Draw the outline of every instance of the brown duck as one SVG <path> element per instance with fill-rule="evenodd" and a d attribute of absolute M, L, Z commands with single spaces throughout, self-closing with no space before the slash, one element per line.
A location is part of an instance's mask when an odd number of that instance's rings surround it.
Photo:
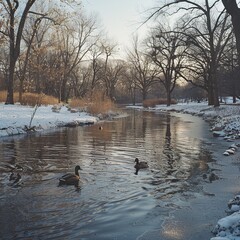
<path fill-rule="evenodd" d="M 59 184 L 62 185 L 77 185 L 79 181 L 80 178 L 79 173 L 79 172 L 77 171 L 82 170 L 80 166 L 78 164 L 75 168 L 75 174 L 69 173 L 66 174 L 62 176 L 59 180 Z"/>

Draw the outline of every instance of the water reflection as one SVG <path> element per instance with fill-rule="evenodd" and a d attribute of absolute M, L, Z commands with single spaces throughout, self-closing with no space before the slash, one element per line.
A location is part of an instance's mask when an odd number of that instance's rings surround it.
<path fill-rule="evenodd" d="M 167 158 L 167 162 L 169 166 L 169 170 L 167 172 L 168 175 L 170 175 L 175 171 L 173 166 L 174 160 L 174 152 L 171 145 L 171 127 L 170 123 L 171 119 L 170 114 L 167 114 L 166 119 L 167 119 L 166 124 L 166 129 L 165 142 L 163 152 L 164 154 Z"/>
<path fill-rule="evenodd" d="M 209 174 L 208 163 L 211 159 L 210 155 L 205 149 L 201 140 L 191 137 L 191 122 L 182 120 L 169 114 L 136 111 L 132 110 L 129 117 L 111 122 L 102 123 L 102 129 L 97 125 L 59 130 L 53 133 L 33 135 L 28 135 L 21 139 L 13 139 L 0 143 L 1 156 L 0 169 L 0 234 L 5 239 L 24 239 L 36 236 L 41 239 L 62 239 L 66 238 L 97 239 L 135 239 L 145 233 L 161 226 L 162 221 L 169 216 L 170 211 L 186 206 L 186 200 L 194 198 L 201 193 L 201 183 L 205 183 L 202 174 Z M 80 165 L 83 170 L 80 173 L 81 180 L 77 188 L 73 186 L 64 186 L 58 187 L 58 180 L 65 172 L 72 172 L 76 165 Z M 149 168 L 140 170 L 135 176 L 134 161 L 137 156 L 142 161 L 147 161 Z M 21 184 L 13 188 L 9 183 L 9 179 L 12 173 L 18 171 L 21 178 Z"/>

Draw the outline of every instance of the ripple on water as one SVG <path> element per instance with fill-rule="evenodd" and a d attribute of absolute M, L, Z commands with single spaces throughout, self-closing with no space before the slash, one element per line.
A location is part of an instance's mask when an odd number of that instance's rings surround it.
<path fill-rule="evenodd" d="M 96 125 L 85 128 L 62 129 L 54 133 L 27 136 L 10 143 L 1 143 L 3 163 L 0 167 L 0 229 L 0 235 L 8 239 L 24 239 L 36 236 L 40 239 L 96 239 L 135 239 L 140 235 L 139 239 L 143 239 L 144 233 L 150 232 L 154 228 L 159 228 L 172 210 L 188 206 L 187 200 L 195 197 L 195 193 L 202 194 L 201 186 L 191 184 L 191 179 L 208 170 L 205 165 L 211 156 L 203 151 L 201 141 L 186 135 L 186 124 L 192 124 L 183 122 L 176 118 L 170 119 L 164 115 L 151 113 L 137 113 L 144 114 L 140 117 L 131 117 L 104 124 L 103 130 L 99 131 Z M 78 189 L 74 186 L 58 186 L 58 179 L 67 172 L 74 172 L 75 165 L 79 165 L 84 170 L 80 171 L 81 181 Z M 7 172 L 3 164 L 8 164 L 14 167 L 19 163 L 22 167 L 22 183 L 20 187 L 14 188 L 8 184 L 9 168 Z M 137 156 L 141 161 L 148 161 L 149 169 L 142 169 L 135 176 L 134 160 Z"/>

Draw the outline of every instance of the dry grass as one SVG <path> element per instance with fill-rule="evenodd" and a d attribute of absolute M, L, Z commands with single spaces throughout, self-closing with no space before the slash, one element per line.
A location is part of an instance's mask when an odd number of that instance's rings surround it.
<path fill-rule="evenodd" d="M 7 91 L 0 91 L 0 102 L 5 102 L 7 97 Z M 16 102 L 18 99 L 18 93 L 14 93 L 14 101 Z"/>
<path fill-rule="evenodd" d="M 56 104 L 58 103 L 58 99 L 54 97 L 45 95 L 43 94 L 28 93 L 24 93 L 22 97 L 22 99 L 21 104 L 24 105 L 34 106 L 37 104 L 43 105 Z M 0 102 L 4 102 L 6 101 L 7 93 L 6 91 L 0 91 Z M 19 95 L 18 93 L 14 93 L 14 102 L 19 102 Z"/>
<path fill-rule="evenodd" d="M 91 97 L 87 97 L 83 99 L 72 99 L 69 105 L 70 105 L 71 108 L 77 108 L 88 112 L 95 115 L 100 114 L 100 113 L 105 114 L 109 112 L 111 109 L 112 111 L 116 110 L 116 107 L 114 103 L 108 98 L 104 96 L 101 92 L 93 93 Z"/>
<path fill-rule="evenodd" d="M 36 104 L 43 105 L 51 105 L 58 104 L 58 99 L 52 96 L 50 96 L 42 94 L 28 93 L 24 93 L 22 99 L 21 103 L 22 105 L 26 105 L 35 106 Z"/>
<path fill-rule="evenodd" d="M 69 104 L 70 107 L 72 108 L 85 109 L 87 107 L 88 103 L 87 99 L 84 99 L 75 98 L 71 99 L 71 100 Z"/>
<path fill-rule="evenodd" d="M 143 107 L 155 107 L 157 105 L 161 105 L 165 104 L 166 106 L 167 102 L 167 99 L 164 99 L 161 98 L 157 99 L 147 99 L 143 101 Z M 171 104 L 175 104 L 177 103 L 175 99 L 172 99 L 171 102 Z"/>
<path fill-rule="evenodd" d="M 91 95 L 91 97 L 89 96 L 83 99 L 72 99 L 69 105 L 70 105 L 71 108 L 75 108 L 83 110 L 95 115 L 102 113 L 103 114 L 107 114 L 111 109 L 112 111 L 116 110 L 116 108 L 115 104 L 101 92 L 97 92 Z M 37 104 L 44 105 L 53 105 L 58 104 L 58 99 L 54 97 L 42 94 L 28 93 L 24 93 L 22 97 L 21 105 L 25 105 L 34 106 Z M 0 91 L 0 102 L 4 102 L 6 101 L 7 93 L 6 91 Z M 18 93 L 14 93 L 14 102 L 19 102 L 19 97 Z"/>

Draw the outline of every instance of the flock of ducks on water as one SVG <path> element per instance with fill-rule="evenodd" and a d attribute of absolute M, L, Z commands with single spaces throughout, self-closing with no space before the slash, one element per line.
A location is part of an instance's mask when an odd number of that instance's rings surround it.
<path fill-rule="evenodd" d="M 68 173 L 62 176 L 59 180 L 59 185 L 78 185 L 80 179 L 79 170 L 82 170 L 80 166 L 78 164 L 75 168 L 75 173 Z M 20 182 L 21 178 L 21 176 L 19 172 L 14 172 L 13 170 L 18 170 L 19 167 L 16 167 L 16 169 L 12 169 L 12 173 L 11 174 L 9 178 L 9 181 L 13 184 L 11 185 L 17 184 Z M 135 164 L 134 168 L 136 169 L 135 174 L 137 175 L 139 170 L 141 169 L 145 169 L 149 167 L 147 162 L 141 161 L 140 162 L 138 158 L 135 158 Z M 239 146 L 237 146 L 234 144 L 227 150 L 224 153 L 225 156 L 232 154 L 236 151 Z M 99 130 L 101 130 L 104 128 L 101 126 L 100 125 Z"/>
<path fill-rule="evenodd" d="M 79 170 L 83 170 L 82 169 L 78 164 L 75 168 L 75 172 L 73 173 L 68 173 L 59 178 L 59 185 L 78 185 L 80 179 Z M 19 172 L 19 171 L 23 170 L 22 168 L 20 169 L 16 168 L 11 170 L 11 173 L 9 177 L 10 184 L 13 186 L 18 186 L 21 180 L 21 176 Z M 148 168 L 149 167 L 147 163 L 148 162 L 139 161 L 139 159 L 137 157 L 135 160 L 135 165 L 134 167 L 136 170 L 135 174 L 137 175 L 139 170 L 142 169 Z"/>
<path fill-rule="evenodd" d="M 75 172 L 73 173 L 68 173 L 59 178 L 59 185 L 78 185 L 80 179 L 79 170 L 82 170 L 80 166 L 78 164 L 75 168 Z M 16 168 L 12 168 L 11 171 L 11 173 L 9 177 L 9 180 L 12 186 L 13 186 L 20 183 L 21 179 L 21 176 L 18 170 L 23 170 L 23 169 L 16 166 Z M 139 170 L 142 169 L 148 168 L 149 167 L 147 162 L 139 161 L 139 159 L 137 158 L 135 158 L 135 164 L 134 168 L 136 169 L 135 174 L 137 175 Z M 100 125 L 99 130 L 101 130 L 104 128 L 101 126 Z"/>
<path fill-rule="evenodd" d="M 79 170 L 82 170 L 80 166 L 78 164 L 75 168 L 75 173 L 68 173 L 62 176 L 59 180 L 59 185 L 77 185 L 80 179 Z M 147 163 L 148 162 L 141 162 L 137 157 L 135 160 L 135 166 L 134 166 L 136 170 L 135 174 L 137 175 L 139 170 L 142 169 L 144 169 L 149 167 Z"/>
<path fill-rule="evenodd" d="M 69 174 L 71 173 L 66 174 L 59 179 L 59 184 L 62 185 L 62 184 L 69 185 L 77 185 L 80 179 L 79 170 L 82 170 L 78 164 L 75 168 L 75 174 Z M 147 162 L 141 161 L 140 162 L 138 158 L 135 158 L 135 164 L 134 168 L 136 169 L 135 174 L 137 175 L 139 170 L 141 169 L 145 169 L 149 167 Z M 227 155 L 234 154 L 238 147 L 240 147 L 239 145 L 236 145 L 234 144 L 230 146 L 229 149 L 224 152 L 224 155 L 229 156 Z M 219 178 L 218 177 L 218 176 L 213 173 L 211 173 L 209 177 L 209 181 L 211 182 Z M 101 126 L 100 125 L 99 130 L 103 130 L 103 127 Z M 203 176 L 204 179 L 207 176 Z"/>
<path fill-rule="evenodd" d="M 74 174 L 70 173 L 63 175 L 59 180 L 59 185 L 77 185 L 80 179 L 79 170 L 82 170 L 80 166 L 78 164 L 75 168 L 75 172 Z M 137 157 L 135 160 L 135 166 L 134 166 L 136 170 L 135 174 L 137 175 L 139 170 L 142 169 L 147 168 L 149 167 L 147 163 L 148 162 L 139 161 L 139 160 Z M 99 126 L 99 130 L 103 130 L 103 127 L 101 126 Z"/>

